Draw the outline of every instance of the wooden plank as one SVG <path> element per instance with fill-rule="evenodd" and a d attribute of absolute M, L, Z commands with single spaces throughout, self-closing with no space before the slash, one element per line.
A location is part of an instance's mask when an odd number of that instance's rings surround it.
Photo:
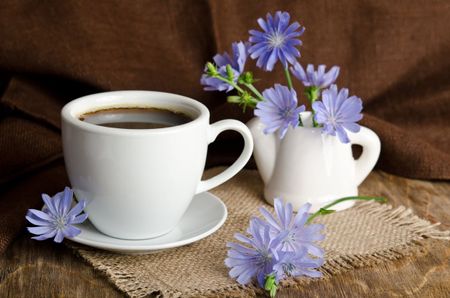
<path fill-rule="evenodd" d="M 123 297 L 124 295 L 118 291 L 102 276 L 64 245 L 56 245 L 51 242 L 39 242 L 30 240 L 28 235 L 23 235 L 14 242 L 0 259 L 0 297 Z M 400 297 L 408 296 L 417 297 L 450 297 L 450 246 L 448 242 L 429 239 L 418 255 L 410 256 L 397 261 L 386 263 L 370 268 L 362 268 L 341 274 L 325 280 L 317 280 L 298 289 L 287 289 L 280 291 L 279 297 Z M 433 222 L 442 221 L 442 227 L 448 229 L 450 225 L 450 182 L 434 182 L 405 179 L 378 171 L 371 174 L 361 187 L 360 192 L 365 195 L 380 195 L 388 197 L 391 204 L 408 206 L 414 210 L 416 214 Z"/>

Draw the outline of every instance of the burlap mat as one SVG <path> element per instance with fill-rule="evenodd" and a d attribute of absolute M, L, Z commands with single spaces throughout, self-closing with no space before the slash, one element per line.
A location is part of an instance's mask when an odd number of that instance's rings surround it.
<path fill-rule="evenodd" d="M 240 286 L 228 276 L 228 271 L 224 264 L 226 253 L 226 241 L 233 241 L 233 233 L 245 231 L 250 217 L 259 214 L 257 210 L 262 204 L 272 210 L 262 199 L 262 183 L 256 171 L 243 171 L 236 177 L 211 192 L 222 199 L 227 206 L 229 214 L 225 224 L 218 232 L 196 243 L 182 247 L 154 254 L 137 256 L 116 254 L 77 245 L 71 245 L 84 259 L 106 275 L 116 287 L 132 297 L 142 297 L 151 293 L 165 297 L 189 297 L 226 295 L 228 297 L 254 296 L 262 291 L 252 286 Z M 397 259 L 413 252 L 422 239 L 429 237 L 438 238 L 448 238 L 450 234 L 436 229 L 434 225 L 412 214 L 411 210 L 401 207 L 394 209 L 390 206 L 376 203 L 362 203 L 348 210 L 317 218 L 316 222 L 325 224 L 326 238 L 321 244 L 326 251 L 326 262 L 321 268 L 325 278 L 353 268 L 372 265 L 383 261 Z M 306 277 L 284 281 L 283 287 L 295 287 L 310 280 Z M 220 169 L 215 168 L 207 174 L 217 173 Z"/>

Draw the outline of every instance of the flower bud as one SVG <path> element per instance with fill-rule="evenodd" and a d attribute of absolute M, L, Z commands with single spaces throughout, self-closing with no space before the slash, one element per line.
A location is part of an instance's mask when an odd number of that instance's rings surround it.
<path fill-rule="evenodd" d="M 253 77 L 253 76 L 252 72 L 248 71 L 244 73 L 239 77 L 239 83 L 242 84 L 253 84 L 255 81 Z"/>
<path fill-rule="evenodd" d="M 228 96 L 227 98 L 227 102 L 232 103 L 241 103 L 242 101 L 240 96 Z"/>
<path fill-rule="evenodd" d="M 253 84 L 254 81 L 252 72 L 248 71 L 244 73 L 244 79 L 245 83 L 249 84 Z"/>
<path fill-rule="evenodd" d="M 232 81 L 234 80 L 234 72 L 230 64 L 227 64 L 226 67 L 226 72 L 229 80 Z"/>
<path fill-rule="evenodd" d="M 213 63 L 209 62 L 206 63 L 207 73 L 208 75 L 213 77 L 218 75 L 218 72 L 216 67 Z"/>
<path fill-rule="evenodd" d="M 265 283 L 264 287 L 266 291 L 269 291 L 270 295 L 270 297 L 274 297 L 276 296 L 277 288 L 276 280 L 274 275 L 272 274 L 266 276 Z"/>

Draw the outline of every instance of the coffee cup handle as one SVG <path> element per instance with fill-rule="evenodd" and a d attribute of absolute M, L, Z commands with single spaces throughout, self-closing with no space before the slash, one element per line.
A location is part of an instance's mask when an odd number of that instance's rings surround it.
<path fill-rule="evenodd" d="M 247 126 L 241 122 L 234 120 L 222 120 L 210 125 L 209 129 L 208 138 L 208 144 L 213 142 L 219 134 L 226 130 L 232 130 L 237 132 L 241 134 L 244 140 L 244 147 L 242 152 L 237 160 L 229 167 L 221 173 L 209 179 L 200 181 L 196 191 L 196 194 L 204 192 L 209 190 L 225 182 L 231 178 L 239 172 L 243 168 L 250 158 L 252 154 L 253 150 L 253 141 L 251 133 Z"/>
<path fill-rule="evenodd" d="M 381 146 L 380 140 L 376 133 L 369 129 L 361 126 L 360 132 L 356 133 L 350 133 L 349 136 L 350 142 L 353 144 L 361 145 L 363 148 L 361 156 L 355 161 L 355 175 L 356 185 L 359 186 L 365 179 L 369 175 L 371 171 L 374 167 L 378 159 L 380 154 Z"/>

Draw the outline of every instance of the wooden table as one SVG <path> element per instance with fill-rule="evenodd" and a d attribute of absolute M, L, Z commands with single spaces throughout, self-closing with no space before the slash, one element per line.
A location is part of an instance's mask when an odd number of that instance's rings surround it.
<path fill-rule="evenodd" d="M 0 259 L 0 297 L 123 297 L 124 294 L 115 289 L 108 281 L 80 258 L 73 254 L 72 250 L 62 245 L 56 245 L 49 241 L 39 242 L 30 240 L 28 235 L 21 235 Z M 325 280 L 316 280 L 299 289 L 279 291 L 279 297 L 402 297 L 406 296 L 419 297 L 450 297 L 450 242 L 429 239 L 419 254 L 403 258 L 397 261 L 386 263 L 370 268 L 363 268 L 344 273 Z M 378 195 L 387 197 L 393 206 L 404 205 L 413 209 L 416 214 L 433 222 L 442 222 L 441 229 L 450 229 L 450 182 L 433 182 L 405 179 L 378 171 L 371 174 L 361 187 L 360 192 L 366 195 Z"/>

